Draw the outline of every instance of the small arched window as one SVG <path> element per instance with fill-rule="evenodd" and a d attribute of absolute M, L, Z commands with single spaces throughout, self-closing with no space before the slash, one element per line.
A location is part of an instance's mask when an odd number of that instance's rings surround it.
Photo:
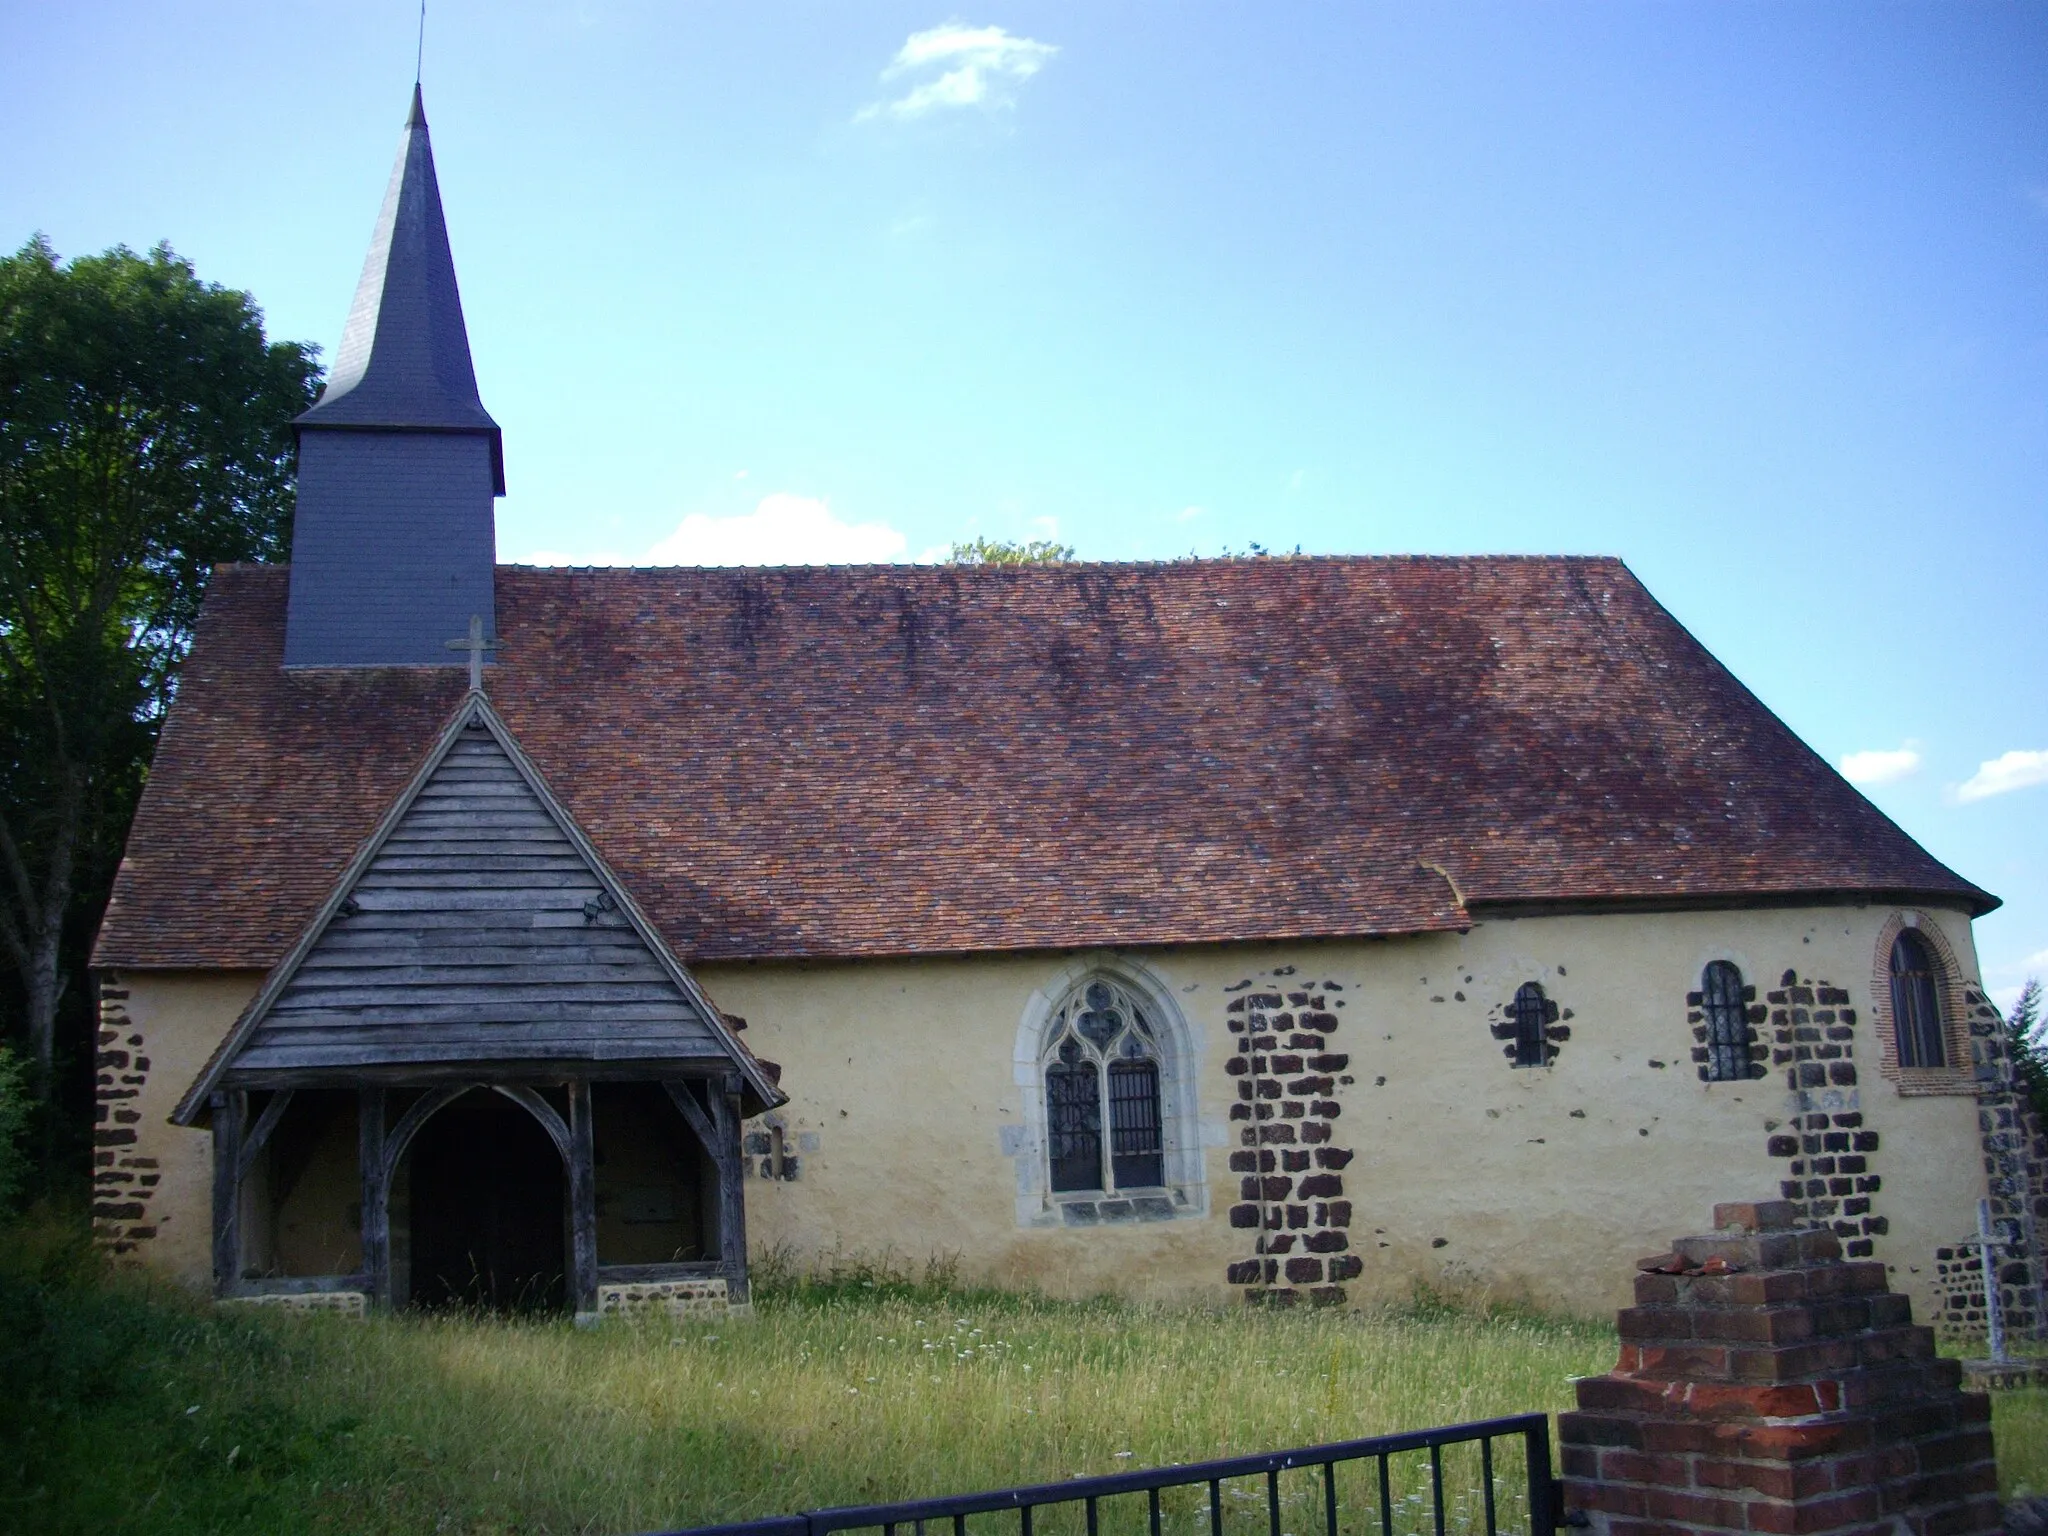
<path fill-rule="evenodd" d="M 1547 999 L 1541 984 L 1530 982 L 1519 987 L 1513 1002 L 1515 1048 L 1513 1066 L 1518 1067 L 1539 1067 L 1546 1064 L 1546 1048 Z"/>
<path fill-rule="evenodd" d="M 1100 977 L 1089 981 L 1060 1010 L 1045 1033 L 1048 1044 L 1042 1059 L 1046 1098 L 1050 1185 L 1054 1192 L 1108 1191 L 1160 1187 L 1165 1183 L 1158 1033 L 1134 996 L 1116 983 Z"/>
<path fill-rule="evenodd" d="M 1708 1076 L 1710 1080 L 1743 1080 L 1750 1075 L 1751 1056 L 1744 981 L 1739 968 L 1729 961 L 1719 960 L 1707 964 L 1702 975 L 1702 1000 L 1707 1032 Z"/>
<path fill-rule="evenodd" d="M 1898 1063 L 1901 1067 L 1940 1068 L 1947 1065 L 1936 968 L 1926 941 L 1912 929 L 1901 930 L 1892 947 L 1889 964 L 1892 1007 Z"/>

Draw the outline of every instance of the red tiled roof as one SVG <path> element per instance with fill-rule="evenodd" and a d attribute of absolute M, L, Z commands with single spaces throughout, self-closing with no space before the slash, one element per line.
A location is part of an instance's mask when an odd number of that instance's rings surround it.
<path fill-rule="evenodd" d="M 1461 928 L 1489 904 L 1909 897 L 1987 911 L 1996 900 L 1943 867 L 1850 787 L 1730 676 L 1613 559 L 1356 558 L 1029 567 L 497 570 L 500 660 L 486 678 L 493 702 L 572 814 L 685 959 L 823 957 L 1404 933 Z M 217 571 L 96 950 L 100 966 L 267 968 L 280 956 L 410 774 L 463 694 L 461 669 L 283 672 L 284 568 L 241 566 Z"/>

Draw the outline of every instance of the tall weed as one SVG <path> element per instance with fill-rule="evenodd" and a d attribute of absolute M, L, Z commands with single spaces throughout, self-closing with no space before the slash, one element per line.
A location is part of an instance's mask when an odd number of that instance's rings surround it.
<path fill-rule="evenodd" d="M 1611 1367 L 1617 1346 L 1610 1327 L 1429 1292 L 1386 1312 L 1265 1313 L 1057 1300 L 959 1289 L 951 1267 L 845 1253 L 801 1266 L 786 1254 L 759 1267 L 755 1317 L 615 1323 L 584 1331 L 563 1322 L 448 1316 L 353 1321 L 216 1308 L 157 1283 L 102 1268 L 78 1223 L 40 1214 L 0 1241 L 0 1530 L 44 1532 L 636 1532 L 1184 1462 L 1570 1405 L 1570 1377 Z M 1484 1491 L 1475 1454 L 1445 1457 L 1451 1531 L 1469 1529 Z M 1396 1533 L 1430 1530 L 1426 1477 L 1411 1467 L 1395 1479 Z M 1377 1536 L 1377 1492 L 1358 1473 L 1343 1485 L 1346 1534 Z M 1283 1532 L 1319 1531 L 1319 1493 L 1306 1483 L 1282 1489 Z M 1227 1530 L 1264 1529 L 1263 1491 L 1226 1489 Z M 1208 1536 L 1200 1500 L 1170 1498 L 1163 1512 L 1168 1536 Z M 1141 1513 L 1104 1509 L 1101 1536 L 1142 1529 Z M 1519 1472 L 1510 1459 L 1496 1465 L 1496 1494 L 1513 1510 Z M 1082 1536 L 1050 1516 L 1041 1536 Z M 1016 1527 L 975 1524 L 972 1536 L 1002 1536 Z"/>

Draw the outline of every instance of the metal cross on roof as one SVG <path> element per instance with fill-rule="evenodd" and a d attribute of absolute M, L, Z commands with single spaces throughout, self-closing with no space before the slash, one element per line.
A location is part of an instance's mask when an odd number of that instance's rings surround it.
<path fill-rule="evenodd" d="M 482 671 L 485 653 L 497 649 L 497 641 L 484 638 L 481 616 L 473 614 L 470 618 L 467 636 L 446 641 L 446 647 L 451 650 L 469 652 L 469 686 L 472 691 L 482 692 Z"/>

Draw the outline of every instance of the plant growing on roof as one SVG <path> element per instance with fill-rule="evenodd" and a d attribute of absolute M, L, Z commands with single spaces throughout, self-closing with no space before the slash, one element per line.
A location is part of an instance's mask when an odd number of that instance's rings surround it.
<path fill-rule="evenodd" d="M 142 256 L 124 247 L 63 264 L 40 236 L 0 263 L 0 952 L 13 968 L 41 1095 L 50 1095 L 57 1016 L 68 976 L 81 971 L 213 563 L 275 557 L 288 547 L 293 499 L 292 418 L 312 402 L 320 377 L 314 348 L 265 340 L 260 311 L 249 295 L 204 282 L 164 244 Z"/>
<path fill-rule="evenodd" d="M 978 536 L 970 540 L 953 542 L 947 557 L 948 563 L 970 565 L 1017 565 L 1066 563 L 1076 559 L 1075 547 L 1049 540 L 1021 541 L 993 540 Z"/>

